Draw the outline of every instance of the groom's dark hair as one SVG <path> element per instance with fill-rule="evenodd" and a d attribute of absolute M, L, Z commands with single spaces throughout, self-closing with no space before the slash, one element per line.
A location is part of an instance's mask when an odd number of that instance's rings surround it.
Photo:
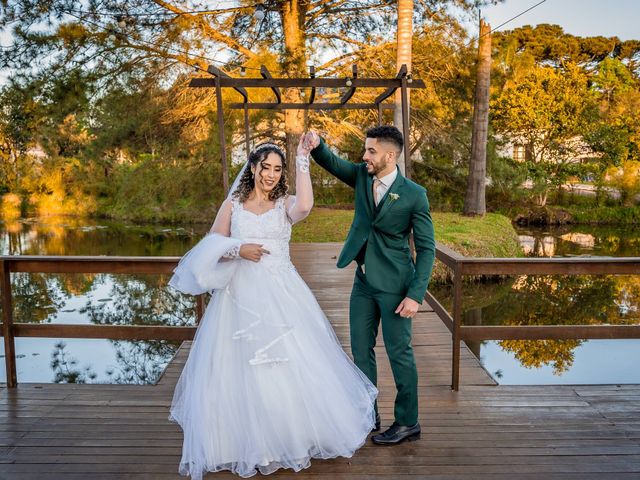
<path fill-rule="evenodd" d="M 369 129 L 366 133 L 366 138 L 372 138 L 394 144 L 398 148 L 398 152 L 402 151 L 404 145 L 403 136 L 401 132 L 397 128 L 393 126 L 386 125 L 384 126 L 380 126 Z"/>

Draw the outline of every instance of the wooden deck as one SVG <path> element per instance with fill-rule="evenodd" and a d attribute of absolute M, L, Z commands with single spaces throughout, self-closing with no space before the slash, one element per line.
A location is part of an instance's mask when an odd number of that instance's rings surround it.
<path fill-rule="evenodd" d="M 364 446 L 352 459 L 313 460 L 311 468 L 300 473 L 278 472 L 268 478 L 388 479 L 393 478 L 463 479 L 640 479 L 640 385 L 520 387 L 496 386 L 466 346 L 462 350 L 461 391 L 450 391 L 451 334 L 431 311 L 420 311 L 414 325 L 414 341 L 420 378 L 420 422 L 424 431 L 421 441 L 394 447 Z M 156 386 L 21 384 L 14 390 L 0 389 L 0 479 L 178 479 L 177 467 L 180 456 L 182 434 L 178 426 L 166 421 L 174 384 L 188 353 L 189 344 L 185 342 Z M 317 296 L 343 343 L 348 346 L 348 299 L 353 271 L 334 268 L 338 244 L 318 245 L 294 245 L 292 252 L 296 265 Z M 393 381 L 379 341 L 380 403 L 384 426 L 392 422 Z M 206 478 L 238 478 L 223 472 Z"/>

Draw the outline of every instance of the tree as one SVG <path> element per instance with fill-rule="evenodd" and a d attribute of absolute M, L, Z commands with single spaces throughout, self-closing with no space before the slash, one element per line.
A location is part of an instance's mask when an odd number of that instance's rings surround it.
<path fill-rule="evenodd" d="M 640 161 L 624 160 L 620 166 L 610 166 L 605 172 L 605 182 L 610 186 L 619 190 L 622 203 L 625 206 L 634 206 L 636 194 L 640 194 Z"/>
<path fill-rule="evenodd" d="M 471 157 L 469 163 L 469 171 L 466 195 L 463 212 L 466 215 L 484 215 L 486 211 L 485 186 L 486 174 L 487 144 L 489 109 L 489 96 L 491 61 L 491 27 L 480 19 L 480 30 L 478 50 L 478 60 L 473 118 Z"/>
<path fill-rule="evenodd" d="M 566 174 L 581 176 L 587 173 L 592 176 L 599 193 L 605 183 L 605 171 L 613 165 L 619 166 L 623 160 L 636 158 L 638 150 L 637 143 L 634 139 L 640 137 L 635 132 L 640 132 L 637 114 L 633 114 L 640 106 L 638 60 L 640 56 L 640 40 L 622 41 L 616 37 L 578 37 L 565 33 L 559 25 L 527 26 L 494 34 L 495 58 L 492 82 L 497 91 L 515 87 L 540 67 L 550 67 L 565 76 L 573 69 L 578 69 L 587 79 L 589 96 L 582 94 L 591 104 L 587 116 L 588 120 L 580 129 L 580 142 L 574 142 L 574 149 L 583 150 L 585 161 L 583 165 L 567 164 Z M 530 177 L 547 175 L 542 168 L 531 168 L 533 163 L 527 162 Z M 538 194 L 538 202 L 544 197 L 542 185 L 537 181 L 534 187 Z M 523 147 L 528 148 L 523 142 L 519 142 Z"/>
<path fill-rule="evenodd" d="M 525 145 L 529 154 L 525 160 L 538 205 L 545 205 L 549 189 L 554 186 L 559 187 L 580 168 L 575 158 L 582 153 L 583 145 L 581 135 L 587 131 L 589 116 L 593 111 L 593 101 L 588 89 L 587 76 L 575 65 L 568 65 L 564 72 L 548 67 L 535 67 L 516 84 L 509 84 L 493 99 L 491 120 L 496 133 L 515 144 Z"/>
<path fill-rule="evenodd" d="M 414 4 L 413 0 L 398 0 L 398 6 L 397 10 L 398 14 L 396 41 L 397 58 L 396 63 L 398 70 L 403 64 L 407 66 L 409 72 L 411 72 L 412 64 L 413 19 L 413 10 Z M 394 125 L 401 131 L 403 131 L 402 100 L 402 92 L 398 90 L 395 96 Z M 406 174 L 406 166 L 403 154 L 398 160 L 398 164 L 403 174 Z M 407 90 L 407 102 L 409 102 L 409 94 L 410 90 Z M 407 144 L 405 148 L 409 148 L 409 139 L 406 139 Z"/>
<path fill-rule="evenodd" d="M 637 55 L 640 51 L 640 40 L 621 41 L 618 37 L 579 37 L 564 32 L 562 27 L 558 25 L 540 24 L 535 26 L 526 25 L 509 31 L 497 32 L 494 36 L 494 44 L 500 52 L 507 53 L 513 59 L 517 56 L 528 56 L 537 64 L 560 68 L 574 63 L 582 68 L 591 68 L 609 58 L 613 57 L 626 62 L 631 66 L 637 66 Z"/>
<path fill-rule="evenodd" d="M 37 85 L 24 85 L 18 82 L 9 82 L 0 92 L 0 149 L 2 153 L 3 160 L 1 168 L 2 177 L 2 184 L 9 190 L 16 190 L 24 173 L 30 170 L 30 160 L 26 155 L 28 149 L 36 142 L 39 130 L 44 122 L 45 114 L 42 105 L 37 96 Z"/>
<path fill-rule="evenodd" d="M 599 155 L 599 160 L 595 166 L 596 182 L 599 187 L 607 183 L 607 177 L 617 177 L 616 170 L 624 164 L 640 161 L 640 120 L 637 114 L 640 108 L 640 81 L 634 77 L 633 72 L 623 62 L 616 58 L 607 58 L 599 64 L 598 69 L 592 77 L 592 89 L 598 104 L 598 117 L 591 127 L 585 138 L 590 147 Z M 632 199 L 632 195 L 627 190 L 627 185 L 620 185 L 621 191 L 629 193 L 625 199 Z M 629 173 L 633 168 L 622 168 Z"/>
<path fill-rule="evenodd" d="M 266 4 L 267 10 L 263 20 L 257 21 L 253 18 L 255 7 L 253 3 L 239 2 L 235 7 L 204 11 L 196 1 L 192 8 L 160 0 L 138 0 L 127 2 L 87 2 L 80 5 L 70 0 L 54 0 L 45 3 L 24 0 L 0 5 L 0 28 L 14 24 L 14 41 L 20 48 L 11 48 L 2 52 L 0 59 L 10 67 L 27 69 L 46 57 L 45 70 L 53 73 L 73 69 L 99 69 L 104 83 L 127 71 L 153 66 L 158 70 L 174 70 L 177 63 L 204 66 L 211 61 L 202 52 L 218 52 L 207 56 L 217 56 L 228 69 L 236 71 L 242 65 L 250 65 L 264 48 L 279 55 L 277 74 L 288 76 L 307 75 L 306 66 L 309 60 L 318 61 L 332 51 L 335 57 L 317 68 L 330 74 L 353 60 L 358 50 L 367 49 L 381 40 L 396 12 L 393 4 L 387 0 L 287 0 Z M 304 127 L 304 115 L 299 111 L 287 111 L 284 115 L 287 151 L 293 155 L 298 136 Z M 441 0 L 436 2 L 421 0 L 414 5 L 418 18 L 429 18 L 426 13 L 439 11 L 452 4 L 468 9 L 477 3 L 470 0 Z M 300 100 L 299 92 L 292 89 L 284 93 L 287 100 Z M 45 28 L 33 29 L 36 24 Z"/>

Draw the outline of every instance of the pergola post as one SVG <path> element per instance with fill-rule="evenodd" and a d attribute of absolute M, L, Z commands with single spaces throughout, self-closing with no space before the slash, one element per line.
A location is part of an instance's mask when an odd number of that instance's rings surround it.
<path fill-rule="evenodd" d="M 245 138 L 245 144 L 247 159 L 249 156 L 251 151 L 250 144 L 250 131 L 249 120 L 248 107 L 246 102 L 245 101 L 244 108 L 244 116 Z"/>
<path fill-rule="evenodd" d="M 410 179 L 412 172 L 410 158 L 409 115 L 408 89 L 425 88 L 424 82 L 417 79 L 408 79 L 407 65 L 402 65 L 395 78 L 391 79 L 369 78 L 359 78 L 356 65 L 352 66 L 352 76 L 347 78 L 316 78 L 315 67 L 310 67 L 310 78 L 274 78 L 265 66 L 260 68 L 261 78 L 233 78 L 218 68 L 210 65 L 207 70 L 215 78 L 193 78 L 189 85 L 198 88 L 216 88 L 218 129 L 220 142 L 224 191 L 228 193 L 229 186 L 227 153 L 224 129 L 224 123 L 221 88 L 233 88 L 244 97 L 244 103 L 229 103 L 227 108 L 244 110 L 245 138 L 245 147 L 248 155 L 250 151 L 250 133 L 248 109 L 273 110 L 308 110 L 326 111 L 348 109 L 370 109 L 377 110 L 377 125 L 382 125 L 384 121 L 383 110 L 396 108 L 392 103 L 382 103 L 391 96 L 400 88 L 403 123 L 403 134 L 405 141 L 404 155 L 405 163 L 405 176 Z M 288 88 L 311 89 L 309 102 L 297 103 L 283 103 L 281 89 Z M 339 102 L 316 103 L 316 88 L 343 88 L 348 87 Z M 250 102 L 246 88 L 271 88 L 276 98 L 276 102 Z M 350 102 L 357 88 L 384 88 L 386 89 L 371 102 L 361 103 Z"/>
<path fill-rule="evenodd" d="M 411 147 L 410 149 L 409 124 L 409 119 L 407 85 L 408 82 L 406 73 L 401 76 L 401 99 L 402 119 L 402 123 L 404 142 L 405 175 L 406 178 L 411 179 L 412 177 L 412 168 L 410 156 Z M 405 72 L 407 66 L 403 65 Z"/>
<path fill-rule="evenodd" d="M 220 76 L 215 75 L 216 100 L 217 106 L 217 114 L 219 138 L 221 153 L 222 172 L 223 180 L 223 187 L 226 198 L 229 190 L 229 183 L 228 168 L 226 150 L 226 144 L 224 128 L 224 123 L 222 99 L 222 94 Z"/>

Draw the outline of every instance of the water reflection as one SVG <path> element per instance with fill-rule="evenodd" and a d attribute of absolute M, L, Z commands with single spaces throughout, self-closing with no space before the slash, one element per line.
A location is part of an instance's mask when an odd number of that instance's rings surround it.
<path fill-rule="evenodd" d="M 463 292 L 463 325 L 613 325 L 640 324 L 640 276 L 630 275 L 570 276 L 558 275 L 523 275 L 496 282 L 483 282 L 465 285 Z M 502 355 L 490 355 L 492 359 L 500 358 L 500 364 L 484 364 L 500 383 L 520 383 L 520 379 L 528 376 L 521 373 L 504 381 L 503 377 L 505 357 L 522 369 L 539 370 L 547 373 L 535 377 L 537 383 L 555 383 L 552 377 L 569 376 L 576 383 L 600 383 L 612 380 L 588 376 L 580 380 L 568 375 L 575 365 L 576 354 L 590 342 L 582 340 L 505 340 L 492 342 L 469 342 L 468 346 L 478 358 L 485 362 L 487 348 L 501 348 Z M 519 229 L 518 233 L 524 251 L 531 256 L 564 256 L 587 255 L 610 256 L 640 256 L 640 233 L 615 228 L 578 226 L 548 229 Z M 451 286 L 435 285 L 430 288 L 436 297 L 448 308 L 452 307 Z M 636 340 L 618 340 L 620 346 L 631 343 L 638 345 Z M 514 368 L 505 368 L 513 373 Z"/>
<path fill-rule="evenodd" d="M 173 326 L 194 325 L 195 305 L 192 297 L 184 296 L 166 287 L 167 275 L 88 275 L 84 282 L 79 282 L 76 273 L 68 283 L 60 280 L 67 275 L 20 274 L 13 275 L 14 309 L 16 322 L 33 323 L 76 323 L 110 325 L 166 325 Z M 110 345 L 111 353 L 102 357 L 92 353 L 81 361 L 76 359 L 74 350 L 63 342 L 55 342 L 52 349 L 50 367 L 54 378 L 37 369 L 34 377 L 21 378 L 20 381 L 31 381 L 65 383 L 89 383 L 97 381 L 113 383 L 133 383 L 138 384 L 155 382 L 178 347 L 177 343 L 158 341 L 127 341 L 99 340 Z M 22 356 L 18 360 L 31 358 L 26 354 L 18 351 Z M 69 289 L 69 284 L 82 287 Z"/>
<path fill-rule="evenodd" d="M 522 275 L 501 283 L 481 283 L 465 286 L 463 298 L 463 325 L 503 325 L 516 326 L 539 325 L 610 325 L 640 324 L 640 313 L 636 307 L 640 302 L 640 276 L 619 275 L 589 276 L 541 275 L 532 276 Z M 559 375 L 570 369 L 574 361 L 574 349 L 583 344 L 583 340 L 505 340 L 496 342 L 523 366 L 529 368 L 538 368 L 551 365 L 554 374 Z M 451 309 L 450 288 L 434 287 L 431 292 Z M 470 342 L 469 347 L 479 359 L 482 355 L 482 342 Z"/>
<path fill-rule="evenodd" d="M 17 374 L 19 382 L 60 383 L 129 383 L 134 384 L 155 383 L 178 348 L 178 343 L 159 341 L 118 341 L 95 339 L 64 339 L 20 337 L 16 339 Z M 0 368 L 0 381 L 6 381 L 4 368 Z M 63 365 L 60 356 L 61 347 L 67 364 Z M 54 363 L 57 357 L 60 363 Z"/>
<path fill-rule="evenodd" d="M 165 225 L 139 225 L 112 221 L 53 216 L 35 219 L 24 219 L 0 222 L 0 255 L 76 255 L 165 256 L 180 255 L 207 231 L 208 225 L 181 227 Z"/>
<path fill-rule="evenodd" d="M 12 273 L 15 321 L 31 323 L 68 323 L 114 325 L 192 325 L 195 311 L 193 299 L 166 288 L 167 275 L 41 274 Z M 640 323 L 640 276 L 520 276 L 487 283 L 464 285 L 463 322 L 467 325 L 583 325 Z M 0 253 L 19 255 L 158 255 L 181 255 L 203 235 L 209 225 L 185 228 L 158 225 L 148 226 L 58 217 L 49 217 L 41 220 L 25 219 L 0 223 Z M 61 343 L 59 339 L 17 338 L 18 381 L 142 383 L 155 382 L 179 345 L 170 342 L 67 339 Z M 468 343 L 470 348 L 501 383 L 520 383 L 531 372 L 546 372 L 535 377 L 534 383 L 557 383 L 558 378 L 570 378 L 572 383 L 612 382 L 611 377 L 596 378 L 578 365 L 579 352 L 584 352 L 594 343 L 577 340 L 555 341 L 510 341 Z M 543 256 L 599 255 L 604 256 L 640 256 L 640 232 L 612 228 L 579 226 L 548 229 L 517 229 L 523 246 L 528 255 Z M 450 286 L 434 284 L 430 289 L 444 305 L 451 309 Z M 619 340 L 610 344 L 621 348 L 636 341 Z M 583 379 L 573 377 L 576 370 L 586 372 Z M 0 368 L 0 380 L 4 381 L 5 370 Z"/>
<path fill-rule="evenodd" d="M 549 257 L 555 256 L 556 246 L 555 238 L 551 236 L 536 237 L 528 235 L 518 235 L 518 239 L 526 256 Z"/>
<path fill-rule="evenodd" d="M 582 225 L 564 225 L 566 226 L 537 228 L 529 227 L 515 227 L 517 232 L 520 243 L 526 255 L 531 256 L 573 256 L 577 255 L 610 256 L 619 257 L 640 255 L 640 231 L 636 228 Z"/>
<path fill-rule="evenodd" d="M 71 357 L 66 349 L 67 345 L 64 341 L 59 341 L 54 345 L 54 349 L 51 355 L 51 359 L 50 366 L 54 373 L 53 383 L 76 383 L 80 384 L 91 383 L 96 380 L 98 375 L 92 369 L 90 365 L 83 368 L 78 368 L 78 359 Z"/>
<path fill-rule="evenodd" d="M 108 364 L 101 365 L 102 370 L 99 374 L 95 369 L 94 363 L 80 362 L 73 354 L 65 341 L 55 341 L 51 355 L 50 366 L 53 372 L 53 383 L 77 383 L 81 384 L 101 382 L 121 384 L 142 384 L 155 383 L 161 375 L 167 363 L 174 355 L 179 344 L 174 342 L 156 341 L 130 341 L 110 340 L 109 342 L 114 349 L 115 355 Z"/>
<path fill-rule="evenodd" d="M 168 275 L 43 274 L 15 273 L 11 275 L 14 307 L 14 321 L 29 323 L 67 323 L 113 325 L 193 325 L 195 312 L 193 297 L 184 296 L 166 287 Z M 207 229 L 206 225 L 189 228 L 162 226 L 141 226 L 115 222 L 103 222 L 65 217 L 48 217 L 44 219 L 21 219 L 0 224 L 0 252 L 5 255 L 62 255 L 177 256 L 183 254 Z M 178 343 L 161 341 L 118 341 L 106 340 L 17 338 L 16 343 L 19 382 L 93 383 L 97 382 L 142 384 L 155 382 L 178 347 Z M 4 369 L 0 369 L 2 382 L 6 380 Z"/>
<path fill-rule="evenodd" d="M 599 383 L 614 384 L 640 384 L 640 371 L 637 367 L 639 352 L 637 340 L 619 340 L 591 340 L 582 342 L 572 350 L 573 365 L 560 375 L 554 373 L 554 364 L 542 365 L 537 368 L 526 367 L 514 358 L 512 353 L 504 349 L 500 342 L 494 341 L 483 341 L 481 362 L 499 383 L 511 385 L 554 384 L 595 384 Z"/>

